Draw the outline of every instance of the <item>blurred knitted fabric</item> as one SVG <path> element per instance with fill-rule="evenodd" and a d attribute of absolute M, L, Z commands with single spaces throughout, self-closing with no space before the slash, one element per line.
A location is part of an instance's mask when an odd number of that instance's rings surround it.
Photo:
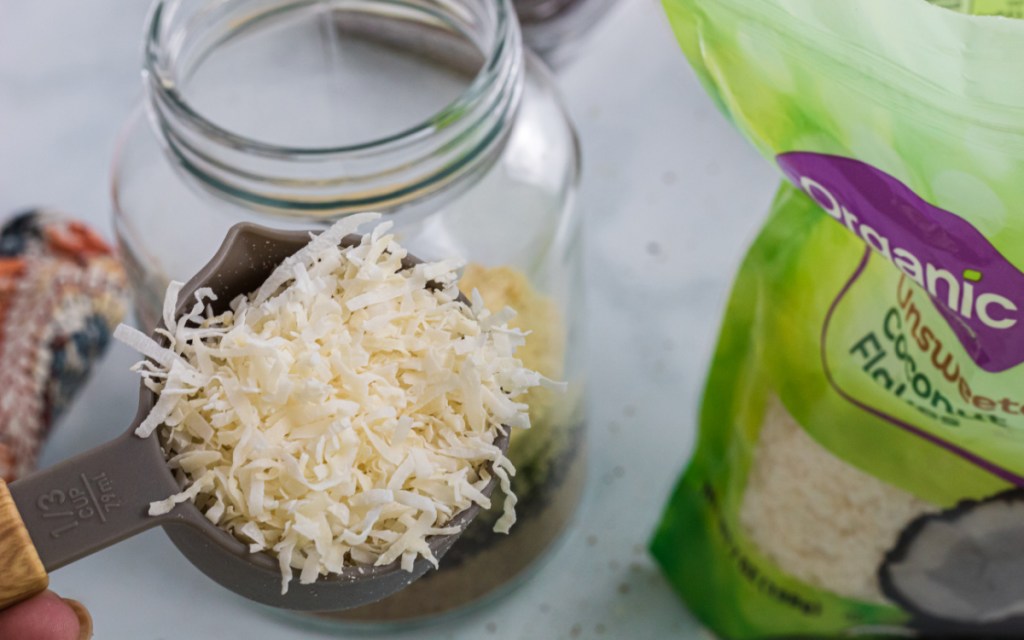
<path fill-rule="evenodd" d="M 0 229 L 0 477 L 9 482 L 33 469 L 41 446 L 51 429 L 89 375 L 92 366 L 105 351 L 112 330 L 123 317 L 130 303 L 125 273 L 109 245 L 85 225 L 49 211 L 35 210 L 15 215 Z"/>

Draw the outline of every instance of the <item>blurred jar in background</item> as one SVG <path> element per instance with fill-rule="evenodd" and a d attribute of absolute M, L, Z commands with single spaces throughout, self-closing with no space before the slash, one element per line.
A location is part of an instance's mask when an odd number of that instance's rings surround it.
<path fill-rule="evenodd" d="M 143 107 L 126 127 L 113 168 L 114 225 L 133 286 L 139 323 L 151 329 L 159 319 L 164 290 L 171 279 L 186 280 L 210 258 L 233 223 L 249 221 L 281 228 L 322 228 L 352 212 L 378 210 L 393 222 L 400 242 L 421 259 L 460 257 L 468 262 L 461 285 L 478 289 L 492 309 L 510 305 L 520 313 L 513 323 L 531 332 L 519 354 L 526 365 L 570 384 L 566 394 L 537 389 L 528 397 L 533 429 L 514 434 L 509 455 L 517 466 L 518 522 L 508 536 L 491 533 L 497 513 L 480 516 L 435 571 L 395 596 L 361 609 L 317 617 L 320 625 L 403 623 L 453 611 L 487 598 L 522 579 L 567 528 L 581 496 L 585 466 L 582 394 L 579 218 L 574 207 L 580 161 L 574 132 L 545 65 L 523 48 L 511 0 L 166 0 L 156 3 L 146 32 Z M 499 512 L 504 499 L 496 494 L 493 503 Z"/>
<path fill-rule="evenodd" d="M 577 54 L 587 34 L 604 16 L 611 7 L 615 0 L 513 0 L 522 27 L 524 43 L 546 60 L 549 65 L 557 68 Z"/>

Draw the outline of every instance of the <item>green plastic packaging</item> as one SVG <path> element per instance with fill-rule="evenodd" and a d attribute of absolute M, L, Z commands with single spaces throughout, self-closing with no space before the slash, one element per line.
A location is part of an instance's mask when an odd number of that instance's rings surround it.
<path fill-rule="evenodd" d="M 936 637 L 1024 637 L 1024 79 L 1023 0 L 663 0 L 675 34 L 705 87 L 723 111 L 785 178 L 765 227 L 745 258 L 734 286 L 706 387 L 695 454 L 671 497 L 650 548 L 673 586 L 705 625 L 723 638 Z"/>

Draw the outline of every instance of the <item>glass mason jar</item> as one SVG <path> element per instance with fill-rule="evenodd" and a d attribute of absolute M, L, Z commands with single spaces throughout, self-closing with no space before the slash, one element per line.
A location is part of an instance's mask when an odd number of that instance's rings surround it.
<path fill-rule="evenodd" d="M 462 257 L 467 263 L 461 286 L 477 289 L 490 307 L 512 306 L 520 313 L 513 323 L 531 332 L 519 355 L 526 365 L 570 384 L 565 394 L 535 389 L 528 398 L 533 428 L 513 435 L 509 455 L 517 467 L 518 521 L 508 536 L 491 533 L 497 509 L 480 516 L 433 572 L 395 596 L 368 607 L 325 616 L 349 622 L 400 622 L 448 612 L 480 600 L 519 580 L 564 532 L 581 497 L 585 462 L 582 397 L 579 217 L 574 209 L 579 157 L 573 129 L 544 65 L 524 50 L 510 0 L 164 0 L 155 4 L 146 33 L 143 107 L 125 129 L 113 168 L 114 227 L 134 287 L 139 324 L 151 329 L 159 318 L 163 292 L 171 279 L 185 280 L 212 256 L 230 226 L 245 220 L 282 228 L 321 228 L 348 214 L 374 209 L 392 221 L 399 240 L 420 258 Z"/>

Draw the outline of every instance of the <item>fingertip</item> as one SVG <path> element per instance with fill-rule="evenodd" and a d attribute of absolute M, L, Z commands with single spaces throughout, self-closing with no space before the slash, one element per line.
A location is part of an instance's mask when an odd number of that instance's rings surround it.
<path fill-rule="evenodd" d="M 79 624 L 79 631 L 78 640 L 90 640 L 93 635 L 93 623 L 91 615 L 84 605 L 77 600 L 64 598 L 64 602 L 72 609 L 75 614 Z"/>
<path fill-rule="evenodd" d="M 75 609 L 53 592 L 47 591 L 14 606 L 0 613 L 0 638 L 16 638 L 20 640 L 80 640 L 83 629 Z"/>

